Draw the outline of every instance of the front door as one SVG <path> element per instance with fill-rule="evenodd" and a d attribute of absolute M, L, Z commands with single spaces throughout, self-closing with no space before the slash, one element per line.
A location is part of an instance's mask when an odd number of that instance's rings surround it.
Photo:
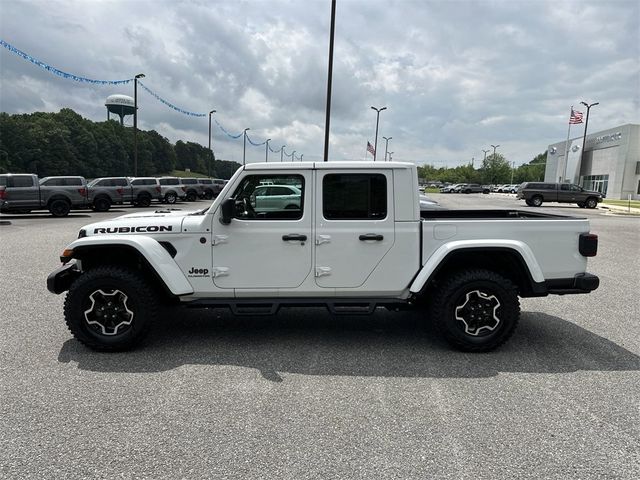
<path fill-rule="evenodd" d="M 359 170 L 351 171 L 347 170 L 329 173 L 318 168 L 316 183 L 316 224 L 315 241 L 316 245 L 315 268 L 316 283 L 319 287 L 334 288 L 353 288 L 362 286 L 394 243 L 393 180 L 392 170 L 370 172 Z"/>
<path fill-rule="evenodd" d="M 281 172 L 248 174 L 244 176 L 232 195 L 236 203 L 234 217 L 229 225 L 223 225 L 217 222 L 214 226 L 213 251 L 213 281 L 219 288 L 240 289 L 258 289 L 297 288 L 311 273 L 313 240 L 311 236 L 312 225 L 311 202 L 312 194 L 311 171 L 297 171 L 293 174 L 290 170 Z"/>

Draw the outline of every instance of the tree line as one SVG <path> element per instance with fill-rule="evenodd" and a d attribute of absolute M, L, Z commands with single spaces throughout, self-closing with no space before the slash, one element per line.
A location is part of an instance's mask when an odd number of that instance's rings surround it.
<path fill-rule="evenodd" d="M 0 113 L 0 173 L 34 173 L 42 177 L 56 175 L 79 175 L 89 178 L 109 176 L 134 176 L 133 128 L 121 126 L 116 120 L 96 122 L 86 119 L 71 109 L 66 108 L 57 113 L 38 112 L 30 114 L 14 114 Z M 158 176 L 170 173 L 174 170 L 186 170 L 217 178 L 229 179 L 240 165 L 236 162 L 217 160 L 209 149 L 197 143 L 178 141 L 174 144 L 154 130 L 138 130 L 138 176 Z"/>
<path fill-rule="evenodd" d="M 442 167 L 438 168 L 432 165 L 424 165 L 418 167 L 419 178 L 424 181 L 439 181 L 445 183 L 467 183 L 494 184 L 521 183 L 527 181 L 543 181 L 546 163 L 547 152 L 545 151 L 532 159 L 529 163 L 521 165 L 513 170 L 510 163 L 503 155 L 498 153 L 487 156 L 476 170 L 472 163 L 452 168 Z"/>

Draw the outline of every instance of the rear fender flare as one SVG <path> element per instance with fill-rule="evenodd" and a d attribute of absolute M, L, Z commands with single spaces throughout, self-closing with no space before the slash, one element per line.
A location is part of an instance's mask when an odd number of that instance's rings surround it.
<path fill-rule="evenodd" d="M 193 293 L 193 289 L 191 285 L 180 268 L 165 248 L 154 239 L 150 237 L 142 235 L 119 235 L 117 236 L 102 236 L 86 237 L 76 240 L 69 245 L 66 249 L 81 250 L 85 248 L 115 247 L 120 246 L 134 249 L 145 259 L 171 293 L 175 295 L 184 295 Z"/>
<path fill-rule="evenodd" d="M 544 282 L 544 276 L 535 256 L 528 245 L 521 241 L 513 240 L 490 239 L 488 240 L 476 240 L 456 241 L 448 242 L 437 249 L 426 262 L 414 280 L 410 287 L 410 292 L 415 293 L 419 293 L 430 280 L 433 275 L 448 255 L 460 250 L 477 250 L 480 252 L 484 249 L 495 249 L 510 250 L 519 254 L 528 270 L 532 280 L 537 283 Z"/>

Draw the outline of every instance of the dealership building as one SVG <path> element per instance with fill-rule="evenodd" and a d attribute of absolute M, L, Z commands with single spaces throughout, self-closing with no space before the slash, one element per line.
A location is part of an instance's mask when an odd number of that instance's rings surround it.
<path fill-rule="evenodd" d="M 546 163 L 545 182 L 565 182 L 578 184 L 589 190 L 596 190 L 605 194 L 608 199 L 627 199 L 630 194 L 632 199 L 640 200 L 640 124 L 627 124 L 587 135 L 583 155 L 582 154 L 583 136 L 569 140 L 569 149 L 565 140 L 548 146 Z M 568 152 L 566 160 L 564 152 Z"/>

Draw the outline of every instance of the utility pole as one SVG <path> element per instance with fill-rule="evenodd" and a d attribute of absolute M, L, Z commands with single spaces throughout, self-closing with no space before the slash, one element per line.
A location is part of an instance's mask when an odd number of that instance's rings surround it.
<path fill-rule="evenodd" d="M 375 139 L 374 152 L 374 162 L 376 161 L 377 151 L 377 144 L 378 132 L 379 118 L 380 112 L 386 109 L 387 108 L 386 106 L 378 109 L 378 108 L 371 106 L 371 109 L 375 110 L 377 112 L 376 121 Z"/>

